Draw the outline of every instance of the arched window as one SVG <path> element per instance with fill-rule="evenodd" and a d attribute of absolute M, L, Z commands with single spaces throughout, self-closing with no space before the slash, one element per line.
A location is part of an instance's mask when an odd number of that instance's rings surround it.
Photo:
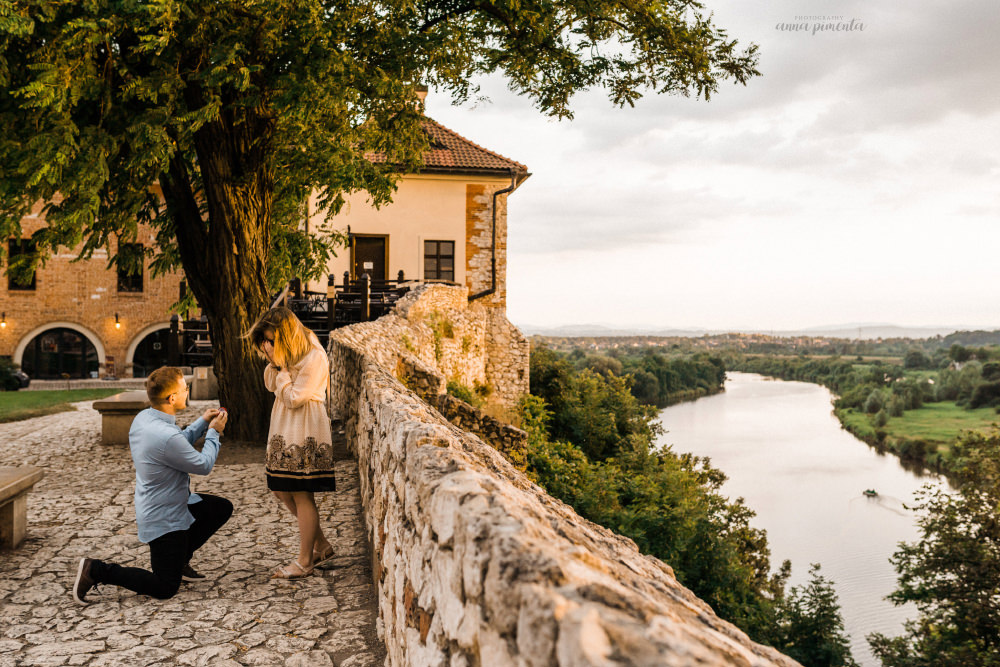
<path fill-rule="evenodd" d="M 30 377 L 36 379 L 59 379 L 67 375 L 71 378 L 85 378 L 96 377 L 99 369 L 99 361 L 96 348 L 85 336 L 78 332 L 67 328 L 54 328 L 41 333 L 30 341 L 24 351 L 21 362 L 22 370 Z"/>
<path fill-rule="evenodd" d="M 132 360 L 132 376 L 137 378 L 146 377 L 154 370 L 167 364 L 167 340 L 170 333 L 168 328 L 164 328 L 152 332 L 145 336 L 137 345 Z"/>

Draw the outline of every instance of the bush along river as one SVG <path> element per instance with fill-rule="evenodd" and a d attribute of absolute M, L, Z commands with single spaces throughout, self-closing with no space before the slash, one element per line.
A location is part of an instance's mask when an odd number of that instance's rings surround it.
<path fill-rule="evenodd" d="M 865 667 L 878 667 L 865 638 L 871 632 L 900 635 L 904 621 L 917 615 L 914 606 L 895 607 L 884 598 L 896 587 L 896 574 L 889 560 L 900 542 L 917 540 L 916 514 L 907 508 L 915 504 L 914 493 L 925 484 L 947 484 L 943 478 L 904 469 L 896 456 L 881 454 L 843 429 L 832 412 L 832 394 L 823 386 L 802 382 L 774 380 L 753 374 L 729 372 L 724 393 L 663 409 L 658 417 L 665 430 L 658 444 L 671 446 L 675 452 L 707 457 L 729 477 L 721 491 L 732 498 L 742 497 L 757 514 L 752 524 L 767 531 L 774 570 L 787 558 L 794 565 L 789 585 L 805 585 L 811 563 L 821 563 L 821 574 L 834 582 L 854 658 Z"/>

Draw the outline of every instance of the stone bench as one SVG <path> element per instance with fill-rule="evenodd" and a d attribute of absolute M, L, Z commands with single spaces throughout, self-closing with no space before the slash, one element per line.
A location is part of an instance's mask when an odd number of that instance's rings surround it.
<path fill-rule="evenodd" d="M 102 444 L 109 445 L 128 444 L 130 427 L 136 414 L 150 406 L 146 391 L 142 390 L 128 391 L 102 399 L 93 402 L 93 408 L 102 415 Z"/>
<path fill-rule="evenodd" d="M 0 548 L 10 549 L 17 548 L 25 538 L 27 527 L 27 495 L 31 488 L 45 475 L 41 468 L 25 466 L 23 467 L 0 467 Z"/>

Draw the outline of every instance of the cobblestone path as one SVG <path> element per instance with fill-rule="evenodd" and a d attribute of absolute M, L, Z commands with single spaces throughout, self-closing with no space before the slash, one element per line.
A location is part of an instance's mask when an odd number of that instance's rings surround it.
<path fill-rule="evenodd" d="M 148 548 L 137 540 L 133 506 L 134 476 L 128 448 L 99 445 L 100 416 L 84 402 L 77 411 L 0 425 L 0 465 L 37 465 L 47 473 L 28 498 L 28 539 L 15 551 L 0 551 L 0 667 L 39 665 L 179 665 L 228 667 L 254 665 L 373 667 L 384 662 L 384 650 L 374 630 L 377 613 L 360 504 L 357 465 L 339 442 L 338 493 L 317 495 L 322 525 L 339 553 L 331 567 L 302 580 L 271 580 L 270 574 L 297 554 L 297 530 L 293 519 L 266 490 L 261 449 L 223 445 L 217 466 L 208 477 L 192 477 L 192 490 L 221 495 L 236 505 L 232 519 L 196 555 L 191 565 L 208 577 L 205 581 L 183 584 L 177 596 L 163 602 L 104 585 L 86 607 L 73 602 L 70 591 L 79 557 L 87 556 L 149 568 Z M 198 401 L 177 418 L 184 426 L 214 402 Z"/>

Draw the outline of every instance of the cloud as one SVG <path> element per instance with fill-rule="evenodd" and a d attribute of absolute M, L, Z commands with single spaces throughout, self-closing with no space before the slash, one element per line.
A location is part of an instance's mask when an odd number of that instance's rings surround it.
<path fill-rule="evenodd" d="M 633 108 L 615 109 L 600 90 L 581 93 L 573 102 L 576 120 L 556 123 L 510 92 L 498 76 L 482 80 L 491 103 L 456 109 L 432 94 L 430 115 L 477 142 L 527 164 L 535 175 L 510 199 L 511 309 L 530 322 L 609 321 L 724 326 L 726 321 L 761 327 L 869 320 L 933 324 L 982 321 L 982 305 L 1000 294 L 992 265 L 969 254 L 1000 242 L 1000 201 L 995 184 L 1000 172 L 1000 96 L 995 92 L 1000 48 L 1000 13 L 992 0 L 962 3 L 829 0 L 805 8 L 800 0 L 751 5 L 738 0 L 708 1 L 717 22 L 743 43 L 759 43 L 763 76 L 743 87 L 724 84 L 709 103 L 681 97 L 647 95 Z M 819 12 L 863 21 L 864 31 L 818 34 L 781 32 L 775 25 Z M 588 288 L 554 306 L 532 287 L 554 272 Z M 621 299 L 604 275 L 632 275 L 648 292 Z M 597 302 L 609 312 L 606 318 L 588 317 Z"/>

